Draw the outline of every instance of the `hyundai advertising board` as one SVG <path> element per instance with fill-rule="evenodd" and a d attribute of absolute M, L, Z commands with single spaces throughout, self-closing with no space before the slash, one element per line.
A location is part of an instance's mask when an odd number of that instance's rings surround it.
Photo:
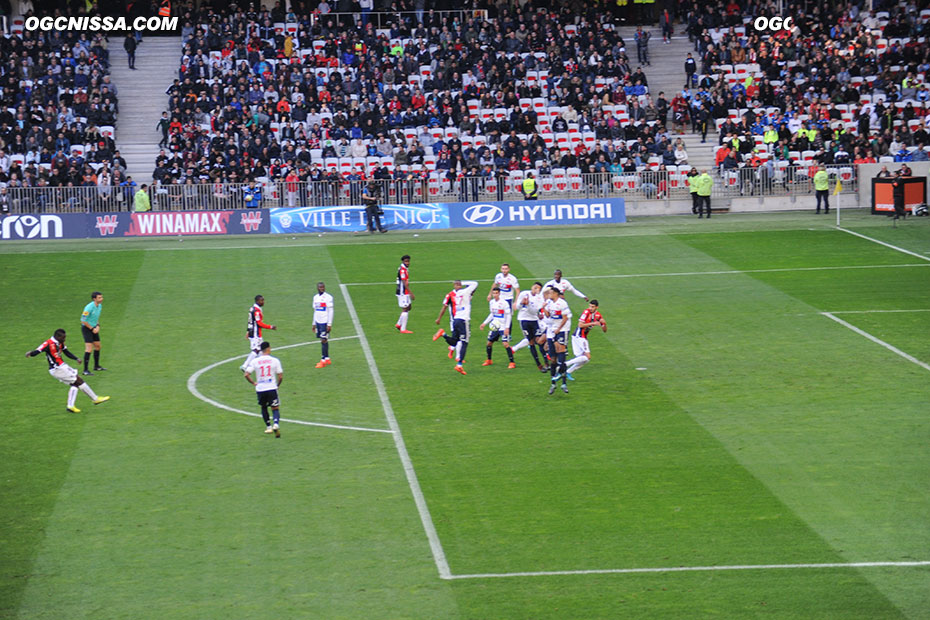
<path fill-rule="evenodd" d="M 451 228 L 459 228 L 517 226 L 545 226 L 606 223 L 626 223 L 624 199 L 620 198 L 604 198 L 599 199 L 528 201 L 489 202 L 485 203 L 455 203 L 449 205 Z"/>
<path fill-rule="evenodd" d="M 545 226 L 626 222 L 624 200 L 620 198 L 596 199 L 597 200 L 523 201 L 471 203 L 443 203 L 389 204 L 381 205 L 384 212 L 382 223 L 390 230 L 468 228 L 486 228 L 506 226 Z M 366 230 L 364 209 L 358 206 L 331 207 L 271 208 L 271 232 L 276 234 L 324 232 L 354 232 Z"/>

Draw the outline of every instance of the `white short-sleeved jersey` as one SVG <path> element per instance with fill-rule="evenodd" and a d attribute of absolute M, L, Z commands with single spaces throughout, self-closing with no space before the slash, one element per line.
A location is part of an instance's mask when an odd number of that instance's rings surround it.
<path fill-rule="evenodd" d="M 313 300 L 313 323 L 320 324 L 332 325 L 333 317 L 333 297 L 328 293 L 324 292 L 314 295 Z"/>
<path fill-rule="evenodd" d="M 462 281 L 463 287 L 453 292 L 454 296 L 454 310 L 453 319 L 470 320 L 471 305 L 472 297 L 478 285 L 477 281 Z"/>
<path fill-rule="evenodd" d="M 570 329 L 572 313 L 570 308 L 564 299 L 560 298 L 556 300 L 547 300 L 545 308 L 547 332 L 549 334 L 553 334 L 557 333 L 557 328 L 564 318 L 568 318 L 562 327 L 558 332 L 568 332 Z"/>
<path fill-rule="evenodd" d="M 494 279 L 494 284 L 500 288 L 500 298 L 507 301 L 512 301 L 514 297 L 514 293 L 515 289 L 519 289 L 519 283 L 516 277 L 512 273 L 508 273 L 506 276 L 502 273 L 498 273 Z"/>
<path fill-rule="evenodd" d="M 539 319 L 539 313 L 542 309 L 546 301 L 541 293 L 534 295 L 529 291 L 521 291 L 516 302 L 517 315 L 517 319 L 521 321 L 530 321 Z"/>
<path fill-rule="evenodd" d="M 502 299 L 495 300 L 493 298 L 489 303 L 489 314 L 483 323 L 490 325 L 497 325 L 492 329 L 501 330 L 510 327 L 512 313 L 509 302 Z"/>
<path fill-rule="evenodd" d="M 277 373 L 283 373 L 280 361 L 276 358 L 270 355 L 260 355 L 253 359 L 246 368 L 246 372 L 256 374 L 256 392 L 263 392 L 277 389 Z"/>
<path fill-rule="evenodd" d="M 561 278 L 559 281 L 553 280 L 546 282 L 543 288 L 544 291 L 549 288 L 555 288 L 564 294 L 570 292 L 580 298 L 585 298 L 586 296 L 575 288 L 567 279 Z"/>

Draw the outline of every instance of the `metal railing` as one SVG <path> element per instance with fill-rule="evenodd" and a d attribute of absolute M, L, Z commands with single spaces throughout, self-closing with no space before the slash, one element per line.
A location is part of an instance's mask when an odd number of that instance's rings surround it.
<path fill-rule="evenodd" d="M 256 207 L 289 207 L 362 205 L 362 191 L 369 181 L 341 179 L 315 182 L 269 181 L 255 184 L 261 192 L 250 191 L 248 184 L 182 184 L 154 185 L 148 190 L 153 210 L 170 211 L 233 209 Z M 543 175 L 537 178 L 540 199 L 578 199 L 621 197 L 631 202 L 689 200 L 690 194 L 686 173 L 678 171 L 645 170 L 640 172 Z M 443 178 L 435 175 L 429 178 L 375 180 L 381 203 L 489 202 L 522 199 L 522 180 L 519 176 Z M 67 187 L 0 188 L 0 212 L 23 213 L 111 212 L 132 210 L 134 202 L 129 188 Z M 813 192 L 813 175 L 816 169 L 806 166 L 744 168 L 714 173 L 713 197 L 722 199 L 744 196 L 756 197 L 806 195 Z M 837 180 L 841 180 L 843 193 L 858 192 L 857 166 L 827 166 L 832 192 Z"/>
<path fill-rule="evenodd" d="M 325 24 L 327 20 L 331 20 L 335 23 L 347 24 L 352 23 L 360 26 L 366 22 L 372 23 L 375 29 L 386 29 L 401 22 L 411 25 L 422 23 L 430 16 L 427 10 L 415 11 L 383 12 L 374 11 L 364 12 L 331 12 L 323 14 L 309 14 L 311 26 L 319 21 Z M 437 16 L 444 21 L 449 18 L 456 19 L 461 23 L 473 19 L 487 21 L 487 10 L 455 10 L 433 11 L 433 15 Z"/>

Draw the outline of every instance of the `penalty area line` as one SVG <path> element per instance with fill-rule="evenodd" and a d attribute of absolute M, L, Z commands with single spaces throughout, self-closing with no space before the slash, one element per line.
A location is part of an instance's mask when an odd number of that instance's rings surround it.
<path fill-rule="evenodd" d="M 550 571 L 518 572 L 508 573 L 482 573 L 474 574 L 450 575 L 447 579 L 481 579 L 588 575 L 609 574 L 626 574 L 725 571 L 771 570 L 804 569 L 861 568 L 888 567 L 925 567 L 930 566 L 930 561 L 879 561 L 873 562 L 826 563 L 781 564 L 749 565 L 698 566 L 656 567 L 617 569 L 605 569 Z"/>
<path fill-rule="evenodd" d="M 445 579 L 451 578 L 451 572 L 442 545 L 435 527 L 424 495 L 420 486 L 391 404 L 370 347 L 355 309 L 347 285 L 339 283 L 347 309 L 353 323 L 384 410 L 385 415 L 392 433 L 397 451 L 399 456 L 424 529 L 428 539 L 429 544 L 440 578 Z"/>
<path fill-rule="evenodd" d="M 193 373 L 187 380 L 187 387 L 190 393 L 197 398 L 217 408 L 247 416 L 261 418 L 260 414 L 239 409 L 223 404 L 204 395 L 197 389 L 196 383 L 201 375 L 217 367 L 230 362 L 247 357 L 247 353 L 226 359 L 207 366 Z M 282 422 L 293 424 L 356 431 L 392 434 L 392 430 L 384 429 L 379 429 L 315 422 L 285 418 L 281 418 Z M 275 347 L 275 349 L 288 349 L 317 343 L 320 341 L 310 341 Z M 338 341 L 358 338 L 358 336 L 344 336 L 346 337 L 331 338 L 330 341 Z"/>
<path fill-rule="evenodd" d="M 849 323 L 829 312 L 821 312 L 820 314 L 827 317 L 845 327 L 907 360 L 929 371 L 930 371 L 930 365 L 916 358 L 884 341 L 853 325 Z"/>

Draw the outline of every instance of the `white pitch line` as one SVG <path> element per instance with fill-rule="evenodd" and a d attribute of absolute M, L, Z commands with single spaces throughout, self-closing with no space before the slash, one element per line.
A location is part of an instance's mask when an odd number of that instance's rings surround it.
<path fill-rule="evenodd" d="M 451 579 L 451 572 L 422 491 L 393 410 L 370 347 L 360 322 L 347 288 L 344 284 L 340 284 L 347 309 L 355 327 L 373 379 L 375 383 L 403 468 L 425 531 L 440 578 Z"/>
<path fill-rule="evenodd" d="M 203 395 L 196 387 L 196 383 L 201 375 L 221 365 L 246 357 L 246 354 L 229 358 L 212 364 L 197 371 L 190 376 L 187 382 L 187 388 L 195 397 L 215 407 L 232 412 L 252 417 L 261 417 L 260 414 L 231 407 Z M 386 429 L 379 429 L 305 421 L 285 418 L 280 418 L 284 422 L 301 425 L 367 432 L 389 433 L 393 431 Z M 279 350 L 298 347 L 319 342 L 318 340 L 300 343 L 274 347 Z M 335 341 L 359 338 L 357 336 L 344 336 L 346 337 L 331 338 L 330 341 Z"/>
<path fill-rule="evenodd" d="M 864 269 L 904 268 L 919 267 L 928 267 L 930 264 L 922 263 L 918 264 L 864 265 L 828 266 L 742 270 L 700 271 L 692 272 L 668 272 L 624 274 L 588 275 L 578 275 L 571 278 L 573 280 L 598 279 L 616 279 L 662 277 L 682 277 L 712 275 L 731 275 L 763 273 L 821 271 Z M 346 286 L 385 286 L 397 283 L 392 281 L 390 282 L 373 282 L 345 283 Z M 436 284 L 451 283 L 452 279 L 444 280 L 417 280 L 418 284 Z M 477 282 L 492 282 L 488 279 L 481 280 Z"/>
<path fill-rule="evenodd" d="M 482 236 L 445 239 L 431 239 L 427 237 L 420 237 L 415 240 L 400 230 L 393 240 L 363 238 L 364 240 L 352 241 L 353 237 L 347 233 L 336 233 L 330 238 L 336 241 L 325 240 L 315 243 L 274 244 L 271 239 L 285 241 L 286 234 L 269 234 L 263 237 L 269 239 L 269 244 L 265 244 L 200 247 L 181 246 L 167 247 L 129 247 L 86 249 L 62 249 L 53 247 L 54 243 L 44 244 L 40 247 L 30 247 L 28 251 L 20 252 L 16 246 L 4 244 L 10 251 L 0 251 L 0 254 L 35 254 L 96 253 L 146 251 L 213 251 L 249 249 L 315 248 L 331 246 L 379 245 L 392 245 L 416 243 L 448 243 L 486 241 L 516 241 L 511 234 L 529 235 L 542 229 L 538 226 L 508 230 L 500 228 L 482 230 Z M 709 235 L 742 234 L 757 232 L 788 232 L 818 230 L 807 227 L 789 228 L 779 228 L 758 231 L 753 230 L 694 231 L 685 229 L 661 230 L 650 232 L 626 228 L 629 223 L 623 225 L 617 224 L 618 235 L 596 234 L 577 235 L 535 236 L 528 237 L 523 241 L 581 239 L 581 240 L 680 235 Z M 416 231 L 442 233 L 460 229 L 408 229 L 412 233 Z M 313 241 L 312 233 L 299 233 L 301 240 Z M 209 239 L 209 236 L 191 236 L 186 238 L 195 241 Z M 172 241 L 175 237 L 169 236 L 160 238 L 166 242 Z M 488 236 L 488 233 L 497 233 L 502 236 Z M 574 224 L 561 227 L 571 229 Z M 118 239 L 113 239 L 113 243 L 120 243 Z"/>
<path fill-rule="evenodd" d="M 861 314 L 884 313 L 897 313 L 930 312 L 930 309 L 888 309 L 884 310 L 869 310 L 847 311 L 831 311 L 830 314 Z"/>
<path fill-rule="evenodd" d="M 451 575 L 448 579 L 477 579 L 560 576 L 603 574 L 627 574 L 685 572 L 762 570 L 791 569 L 859 568 L 886 567 L 919 567 L 930 566 L 930 561 L 904 561 L 900 562 L 886 561 L 873 562 L 825 563 L 781 564 L 753 565 L 701 566 L 658 567 L 618 569 L 606 569 L 497 573 L 490 573 Z"/>
<path fill-rule="evenodd" d="M 889 248 L 930 262 L 930 257 L 899 247 L 847 229 L 837 226 L 836 229 L 875 243 L 876 243 Z"/>
<path fill-rule="evenodd" d="M 829 312 L 821 312 L 820 314 L 827 317 L 849 329 L 911 362 L 929 371 L 930 371 L 930 365 L 910 355 L 888 343 L 835 316 Z"/>

